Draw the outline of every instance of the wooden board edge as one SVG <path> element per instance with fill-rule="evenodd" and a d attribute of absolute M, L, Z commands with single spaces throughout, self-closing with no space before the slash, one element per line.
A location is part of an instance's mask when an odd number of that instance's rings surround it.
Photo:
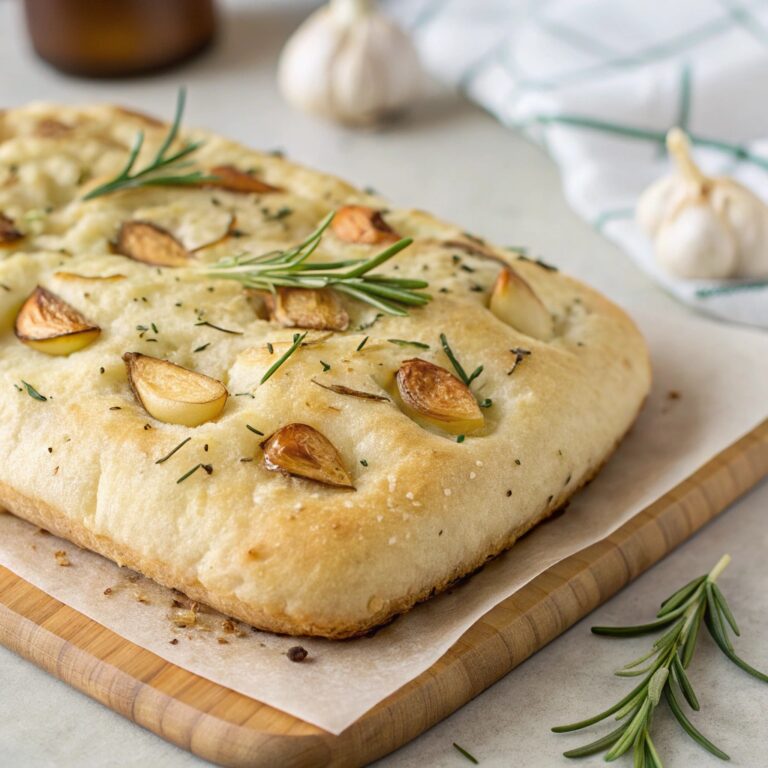
<path fill-rule="evenodd" d="M 357 766 L 388 754 L 442 720 L 586 615 L 668 553 L 768 474 L 768 420 L 707 463 L 693 475 L 605 539 L 548 569 L 518 592 L 489 611 L 454 644 L 430 669 L 391 695 L 337 737 L 178 668 L 99 626 L 118 643 L 154 657 L 160 670 L 172 669 L 221 692 L 219 698 L 232 696 L 233 706 L 219 714 L 195 707 L 194 690 L 180 697 L 168 691 L 161 672 L 143 681 L 109 661 L 109 656 L 82 647 L 66 635 L 67 620 L 37 622 L 6 606 L 0 594 L 0 642 L 52 674 L 160 736 L 208 760 L 227 766 L 282 766 L 300 768 L 315 766 Z M 79 614 L 1 568 L 0 574 L 7 573 L 64 613 Z"/>

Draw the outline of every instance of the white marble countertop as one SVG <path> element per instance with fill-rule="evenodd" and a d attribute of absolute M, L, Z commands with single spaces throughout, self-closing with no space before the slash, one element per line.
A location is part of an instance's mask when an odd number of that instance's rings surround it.
<path fill-rule="evenodd" d="M 84 81 L 59 75 L 34 58 L 25 40 L 19 3 L 0 0 L 0 105 L 11 106 L 35 99 L 74 101 L 115 100 L 164 115 L 170 112 L 179 83 L 189 87 L 187 120 L 261 147 L 280 147 L 297 161 L 335 172 L 361 185 L 372 185 L 392 199 L 434 211 L 500 243 L 521 243 L 617 297 L 639 290 L 661 308 L 679 312 L 610 244 L 577 218 L 565 204 L 554 167 L 544 154 L 457 97 L 437 93 L 401 123 L 379 133 L 352 133 L 296 115 L 279 100 L 274 88 L 274 57 L 283 39 L 304 15 L 306 3 L 228 1 L 218 46 L 195 62 L 157 77 L 115 82 Z M 559 753 L 582 742 L 580 737 L 554 736 L 548 727 L 588 715 L 622 696 L 628 686 L 609 672 L 640 653 L 645 641 L 614 641 L 590 635 L 591 624 L 630 623 L 647 618 L 670 589 L 709 569 L 726 550 L 735 559 L 720 581 L 744 630 L 737 649 L 757 667 L 768 669 L 767 616 L 768 484 L 764 483 L 651 571 L 443 723 L 376 765 L 386 768 L 470 765 L 451 745 L 455 740 L 487 766 L 571 766 Z M 47 766 L 180 768 L 204 763 L 108 710 L 0 647 L 0 765 L 12 768 Z M 767 687 L 731 666 L 706 639 L 691 670 L 702 705 L 695 724 L 732 756 L 732 766 L 768 768 Z M 658 719 L 656 742 L 668 768 L 720 765 L 684 735 L 664 711 Z"/>

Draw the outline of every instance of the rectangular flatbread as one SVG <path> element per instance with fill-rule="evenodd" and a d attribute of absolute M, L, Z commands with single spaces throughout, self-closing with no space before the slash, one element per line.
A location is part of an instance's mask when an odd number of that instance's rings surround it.
<path fill-rule="evenodd" d="M 0 506 L 31 522 L 261 629 L 341 639 L 365 633 L 477 569 L 554 511 L 597 472 L 632 424 L 650 388 L 647 346 L 632 321 L 602 295 L 549 266 L 493 246 L 421 211 L 396 208 L 335 178 L 201 131 L 182 132 L 170 149 L 198 140 L 185 173 L 201 171 L 195 183 L 116 189 L 83 199 L 121 174 L 140 130 L 145 137 L 133 169 L 147 167 L 168 135 L 168 124 L 118 107 L 33 105 L 0 113 Z M 303 282 L 275 283 L 270 263 L 284 270 L 304 264 Z M 329 285 L 309 279 L 321 266 L 346 279 Z M 384 252 L 382 265 L 356 276 L 357 266 Z"/>

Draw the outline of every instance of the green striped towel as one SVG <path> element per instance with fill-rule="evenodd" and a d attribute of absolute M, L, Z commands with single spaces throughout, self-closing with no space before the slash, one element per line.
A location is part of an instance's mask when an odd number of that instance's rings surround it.
<path fill-rule="evenodd" d="M 656 265 L 650 242 L 633 221 L 638 196 L 648 184 L 671 170 L 663 141 L 668 129 L 678 124 L 691 134 L 697 160 L 708 174 L 730 174 L 768 201 L 768 3 L 763 0 L 554 0 L 524 3 L 519 0 L 389 0 L 387 7 L 412 32 L 426 66 L 438 78 L 456 85 L 505 123 L 544 145 L 560 168 L 566 197 L 575 210 L 623 249 L 669 292 L 696 309 L 720 318 L 768 328 L 768 280 L 694 281 L 671 278 Z"/>

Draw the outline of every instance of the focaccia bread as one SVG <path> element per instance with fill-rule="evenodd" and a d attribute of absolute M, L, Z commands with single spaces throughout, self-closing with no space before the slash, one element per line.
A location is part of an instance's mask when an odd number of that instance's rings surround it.
<path fill-rule="evenodd" d="M 633 422 L 649 389 L 650 373 L 646 344 L 629 318 L 601 295 L 547 265 L 495 247 L 421 211 L 399 209 L 332 177 L 200 131 L 189 131 L 174 143 L 203 142 L 187 159 L 207 176 L 196 184 L 116 190 L 84 201 L 84 195 L 121 173 L 139 130 L 146 136 L 135 169 L 149 164 L 168 132 L 167 124 L 111 105 L 81 108 L 34 105 L 0 113 L 0 504 L 14 514 L 262 629 L 338 638 L 364 633 L 476 569 L 558 508 L 596 473 Z M 365 260 L 406 237 L 414 241 L 370 274 L 427 282 L 431 299 L 395 316 L 336 288 L 256 290 L 205 272 L 205 266 L 228 257 L 286 251 L 304 240 L 335 211 L 308 263 Z"/>

